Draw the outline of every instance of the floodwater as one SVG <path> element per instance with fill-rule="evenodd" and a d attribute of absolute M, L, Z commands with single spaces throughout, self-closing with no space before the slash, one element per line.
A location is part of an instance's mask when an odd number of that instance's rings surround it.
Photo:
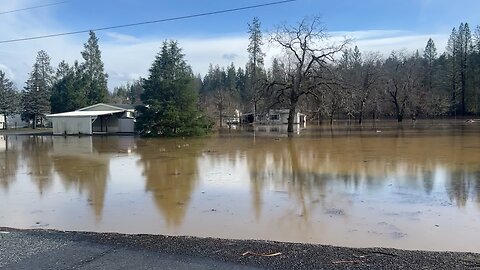
<path fill-rule="evenodd" d="M 181 235 L 243 239 L 262 239 L 359 247 L 379 246 L 412 249 L 466 251 L 480 252 L 480 132 L 480 123 L 421 122 L 416 124 L 406 123 L 400 128 L 395 124 L 384 123 L 374 127 L 368 124 L 361 129 L 354 125 L 339 124 L 332 129 L 328 126 L 300 128 L 294 137 L 288 138 L 281 127 L 259 127 L 254 131 L 234 130 L 206 138 L 184 139 L 148 139 L 125 137 L 0 136 L 0 226 L 23 228 L 48 228 L 64 230 Z"/>

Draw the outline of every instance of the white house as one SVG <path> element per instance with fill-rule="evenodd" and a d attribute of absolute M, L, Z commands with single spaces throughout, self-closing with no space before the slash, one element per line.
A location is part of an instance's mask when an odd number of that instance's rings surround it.
<path fill-rule="evenodd" d="M 268 113 L 258 114 L 254 117 L 254 113 L 245 113 L 240 116 L 240 124 L 251 124 L 255 123 L 271 125 L 279 125 L 288 124 L 289 109 L 269 109 Z M 306 115 L 302 113 L 296 112 L 294 120 L 294 124 L 306 124 Z"/>
<path fill-rule="evenodd" d="M 134 115 L 134 106 L 129 104 L 110 104 L 101 103 L 79 109 L 79 110 L 69 112 L 47 115 L 46 118 L 52 121 L 53 129 L 53 134 L 64 134 L 66 135 L 81 134 L 91 135 L 95 133 L 133 133 L 135 120 Z"/>
<path fill-rule="evenodd" d="M 5 129 L 5 119 L 4 115 L 0 114 L 0 129 Z"/>
<path fill-rule="evenodd" d="M 289 109 L 272 109 L 268 112 L 266 122 L 268 124 L 287 124 L 288 122 L 289 113 Z M 295 115 L 293 123 L 296 124 L 302 124 L 306 123 L 306 115 L 299 112 L 298 111 Z"/>

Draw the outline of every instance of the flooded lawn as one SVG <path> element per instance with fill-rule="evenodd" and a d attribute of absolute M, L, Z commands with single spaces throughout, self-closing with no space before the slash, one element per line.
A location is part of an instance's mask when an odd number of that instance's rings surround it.
<path fill-rule="evenodd" d="M 287 138 L 282 129 L 262 127 L 256 131 L 235 131 L 200 139 L 145 139 L 129 137 L 94 137 L 0 136 L 0 226 L 23 228 L 49 228 L 65 230 L 202 236 L 245 239 L 263 239 L 360 247 L 380 246 L 397 248 L 480 252 L 480 124 L 459 123 L 455 124 L 426 122 L 415 124 L 405 123 L 402 129 L 394 125 L 351 127 L 342 124 L 333 129 L 329 127 L 308 127 L 292 138 Z"/>

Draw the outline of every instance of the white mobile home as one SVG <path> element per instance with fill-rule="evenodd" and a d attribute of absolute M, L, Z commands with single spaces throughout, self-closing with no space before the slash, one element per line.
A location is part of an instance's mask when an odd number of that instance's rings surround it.
<path fill-rule="evenodd" d="M 74 111 L 47 115 L 46 118 L 52 121 L 53 129 L 53 133 L 58 135 L 63 134 L 67 135 L 80 134 L 91 135 L 95 133 L 134 133 L 134 109 L 133 105 L 125 104 L 108 104 L 100 103 Z"/>
<path fill-rule="evenodd" d="M 273 109 L 271 110 L 270 110 L 267 116 L 267 123 L 270 124 L 287 124 L 288 122 L 289 113 L 289 109 Z M 306 115 L 299 112 L 298 111 L 295 115 L 293 123 L 296 124 L 302 124 L 306 123 Z"/>

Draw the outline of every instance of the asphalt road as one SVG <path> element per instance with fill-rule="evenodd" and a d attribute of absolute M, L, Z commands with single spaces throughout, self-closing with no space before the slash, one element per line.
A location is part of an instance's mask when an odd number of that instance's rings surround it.
<path fill-rule="evenodd" d="M 359 249 L 318 245 L 274 242 L 268 241 L 216 239 L 211 238 L 179 237 L 152 235 L 133 235 L 80 232 L 64 232 L 49 230 L 19 230 L 8 228 L 0 228 L 0 269 L 147 269 L 480 269 L 480 254 L 470 253 L 412 251 L 378 248 Z"/>
<path fill-rule="evenodd" d="M 256 268 L 239 265 L 202 258 L 188 256 L 186 255 L 172 255 L 163 253 L 160 251 L 151 251 L 143 249 L 136 249 L 107 244 L 101 244 L 85 241 L 68 240 L 67 238 L 54 238 L 19 231 L 15 232 L 4 232 L 0 234 L 0 269 L 79 269 L 83 270 L 94 269 L 192 269 L 196 270 L 213 269 L 256 269 Z"/>

